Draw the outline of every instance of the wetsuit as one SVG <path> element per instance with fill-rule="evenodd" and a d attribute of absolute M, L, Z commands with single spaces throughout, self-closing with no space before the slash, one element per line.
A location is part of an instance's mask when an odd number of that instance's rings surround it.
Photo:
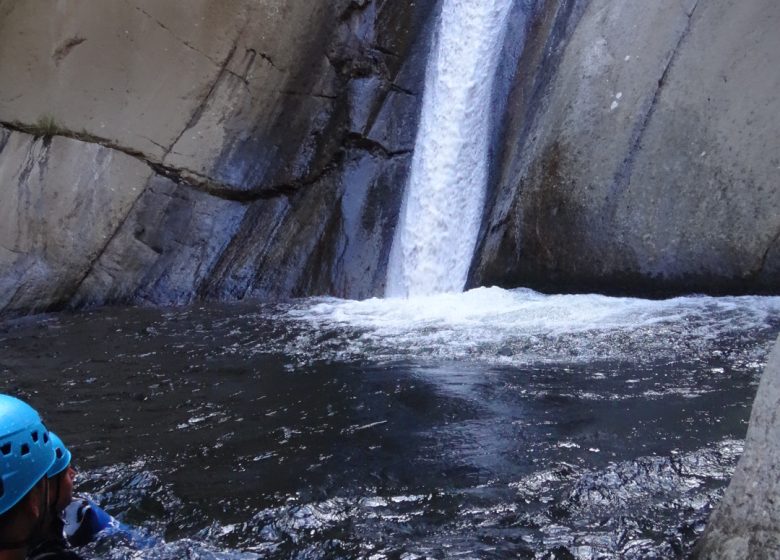
<path fill-rule="evenodd" d="M 112 528 L 118 528 L 119 524 L 116 520 L 95 504 L 86 498 L 75 498 L 66 508 L 64 512 L 64 531 L 67 542 L 74 546 L 82 546 L 94 540 L 101 531 Z"/>
<path fill-rule="evenodd" d="M 148 549 L 160 544 L 161 540 L 141 530 L 120 522 L 89 499 L 76 497 L 64 511 L 64 532 L 68 543 L 73 546 L 83 546 L 95 540 L 99 534 L 105 535 L 120 534 L 129 540 L 136 549 Z"/>
<path fill-rule="evenodd" d="M 81 556 L 71 550 L 66 540 L 64 538 L 60 539 L 52 539 L 36 545 L 32 550 L 28 552 L 27 560 L 83 560 Z"/>
<path fill-rule="evenodd" d="M 64 530 L 64 522 L 61 518 L 57 518 L 52 521 L 52 526 L 49 534 L 51 536 L 31 547 L 27 554 L 26 560 L 83 560 L 80 556 L 71 549 L 70 543 L 66 540 Z"/>

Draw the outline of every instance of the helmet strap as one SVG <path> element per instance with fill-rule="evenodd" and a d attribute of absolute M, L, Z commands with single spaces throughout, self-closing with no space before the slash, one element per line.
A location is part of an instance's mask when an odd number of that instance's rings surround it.
<path fill-rule="evenodd" d="M 28 545 L 37 537 L 44 534 L 44 527 L 48 522 L 50 508 L 49 499 L 49 488 L 48 479 L 44 485 L 43 497 L 40 501 L 40 514 L 36 523 L 27 539 Z"/>
<path fill-rule="evenodd" d="M 56 509 L 56 504 L 59 500 L 62 480 L 62 474 L 58 474 L 56 477 L 56 487 L 53 499 L 46 501 L 50 508 Z M 48 490 L 48 483 L 47 488 Z"/>

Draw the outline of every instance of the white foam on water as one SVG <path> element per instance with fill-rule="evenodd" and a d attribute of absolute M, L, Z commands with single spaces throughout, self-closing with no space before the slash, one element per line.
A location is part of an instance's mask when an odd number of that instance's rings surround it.
<path fill-rule="evenodd" d="M 443 0 L 438 31 L 428 65 L 419 126 L 411 168 L 388 265 L 387 295 L 402 297 L 463 290 L 477 238 L 484 204 L 490 125 L 490 104 L 493 84 L 512 0 Z"/>
<path fill-rule="evenodd" d="M 776 328 L 780 318 L 780 297 L 718 297 L 693 296 L 662 300 L 610 297 L 599 295 L 545 295 L 526 289 L 507 290 L 493 287 L 475 289 L 462 293 L 447 293 L 409 298 L 392 298 L 355 301 L 324 298 L 299 300 L 282 314 L 304 327 L 285 351 L 295 354 L 310 352 L 316 343 L 319 354 L 335 359 L 464 358 L 511 364 L 564 359 L 577 362 L 632 355 L 639 359 L 670 355 L 692 345 L 702 345 L 728 334 L 748 333 L 756 329 Z M 324 331 L 330 333 L 324 342 L 321 337 Z"/>

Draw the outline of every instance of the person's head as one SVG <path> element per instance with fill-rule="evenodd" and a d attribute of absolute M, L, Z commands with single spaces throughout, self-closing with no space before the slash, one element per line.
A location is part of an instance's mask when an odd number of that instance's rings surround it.
<path fill-rule="evenodd" d="M 46 474 L 56 459 L 49 433 L 36 411 L 24 402 L 11 396 L 0 394 L 0 550 L 23 549 L 39 529 L 48 509 L 47 486 Z"/>
<path fill-rule="evenodd" d="M 55 454 L 55 460 L 47 473 L 49 488 L 49 502 L 54 516 L 59 516 L 62 511 L 70 504 L 73 498 L 73 484 L 76 473 L 75 469 L 71 466 L 72 455 L 60 438 L 54 432 L 49 432 L 49 434 Z"/>

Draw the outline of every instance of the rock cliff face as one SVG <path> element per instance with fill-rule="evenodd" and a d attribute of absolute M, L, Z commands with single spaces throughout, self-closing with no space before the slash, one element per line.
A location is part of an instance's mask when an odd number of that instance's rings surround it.
<path fill-rule="evenodd" d="M 470 284 L 524 285 L 550 290 L 586 290 L 625 292 L 731 291 L 776 292 L 780 289 L 780 161 L 777 131 L 780 126 L 780 34 L 780 5 L 770 0 L 739 2 L 731 0 L 662 0 L 657 2 L 594 0 L 588 3 L 566 2 L 549 3 L 539 19 L 541 30 L 531 39 L 521 60 L 509 108 L 508 129 L 499 162 L 493 204 L 488 208 L 482 243 L 473 263 Z"/>
<path fill-rule="evenodd" d="M 777 501 L 780 490 L 780 420 L 777 413 L 780 403 L 780 338 L 778 338 L 762 377 L 752 411 L 744 452 L 722 501 L 714 512 L 695 552 L 695 557 L 702 560 L 740 560 L 745 559 L 768 560 L 780 557 L 780 506 Z"/>
<path fill-rule="evenodd" d="M 0 228 L 0 310 L 10 313 L 107 302 L 183 303 L 198 298 L 282 297 L 323 292 L 364 297 L 381 289 L 387 252 L 414 137 L 433 1 L 397 2 L 374 0 L 311 1 L 201 0 L 186 3 L 152 0 L 97 3 L 75 0 L 55 3 L 37 1 L 0 3 L 0 207 L 6 218 Z"/>
<path fill-rule="evenodd" d="M 29 135 L 0 130 L 0 183 L 2 190 L 0 197 L 0 309 L 38 310 L 46 307 L 48 302 L 69 300 L 76 289 L 91 272 L 93 264 L 142 193 L 153 172 L 148 166 L 121 152 L 95 144 L 87 144 L 60 137 L 37 139 Z"/>
<path fill-rule="evenodd" d="M 282 297 L 323 294 L 360 298 L 383 293 L 386 262 L 414 142 L 426 61 L 438 1 L 354 0 L 194 0 L 185 4 L 169 0 L 0 2 L 0 315 L 113 302 L 167 304 L 206 298 Z M 511 23 L 494 100 L 494 162 L 481 240 L 471 268 L 470 283 L 607 291 L 780 291 L 780 174 L 776 132 L 780 124 L 779 6 L 771 0 L 659 0 L 517 0 L 514 13 L 532 13 Z"/>

